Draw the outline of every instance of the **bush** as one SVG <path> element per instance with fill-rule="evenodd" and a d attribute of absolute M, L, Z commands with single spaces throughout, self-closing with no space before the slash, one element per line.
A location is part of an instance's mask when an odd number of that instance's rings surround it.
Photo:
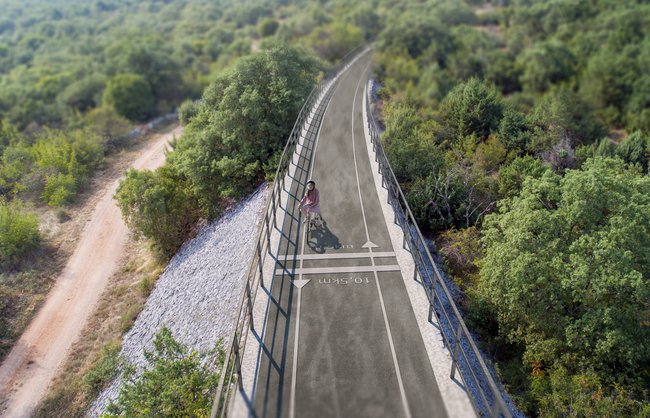
<path fill-rule="evenodd" d="M 0 197 L 0 269 L 4 269 L 12 267 L 19 263 L 24 257 L 37 248 L 40 240 L 38 217 L 34 214 L 27 211 L 25 205 L 18 201 L 8 202 L 4 199 Z"/>
<path fill-rule="evenodd" d="M 84 115 L 84 121 L 89 130 L 100 136 L 106 150 L 122 147 L 125 144 L 127 135 L 131 129 L 131 123 L 125 118 L 117 113 L 113 107 L 105 106 L 93 109 Z"/>
<path fill-rule="evenodd" d="M 44 190 L 42 196 L 43 200 L 50 206 L 62 206 L 66 204 L 71 203 L 77 191 L 77 183 L 72 174 L 68 174 L 58 173 L 59 174 L 50 175 L 46 177 Z"/>
<path fill-rule="evenodd" d="M 197 204 L 183 178 L 177 175 L 167 166 L 154 171 L 139 171 L 132 169 L 128 171 L 124 179 L 118 187 L 115 197 L 126 222 L 134 231 L 138 235 L 152 240 L 154 248 L 162 257 L 171 257 L 188 237 L 199 218 L 199 214 Z"/>
<path fill-rule="evenodd" d="M 212 364 L 205 361 L 208 355 L 214 356 L 214 353 L 202 354 L 195 351 L 190 352 L 186 347 L 174 339 L 170 330 L 165 326 L 156 335 L 153 342 L 154 351 L 145 351 L 144 355 L 150 368 L 146 370 L 138 377 L 134 368 L 127 368 L 125 375 L 125 383 L 116 402 L 111 402 L 104 417 L 112 417 L 127 416 L 131 417 L 150 416 L 187 416 L 200 417 L 209 415 L 213 399 L 213 393 L 219 382 L 219 374 L 214 370 L 220 367 L 224 359 L 223 349 L 217 349 L 217 361 Z"/>
<path fill-rule="evenodd" d="M 106 385 L 112 382 L 118 371 L 119 359 L 119 354 L 121 347 L 120 342 L 109 342 L 102 349 L 99 358 L 88 372 L 84 375 L 83 380 L 86 394 L 88 398 L 95 398 Z"/>
<path fill-rule="evenodd" d="M 103 104 L 111 106 L 121 115 L 129 119 L 141 121 L 152 115 L 154 104 L 154 97 L 149 84 L 142 76 L 134 74 L 118 74 L 109 81 L 103 96 Z"/>
<path fill-rule="evenodd" d="M 342 58 L 353 48 L 360 45 L 364 42 L 364 34 L 360 29 L 347 23 L 340 22 L 336 22 L 329 25 L 317 28 L 308 38 L 308 43 L 320 58 L 328 61 L 333 62 Z"/>
<path fill-rule="evenodd" d="M 272 18 L 262 18 L 258 23 L 258 32 L 259 36 L 263 38 L 274 35 L 277 30 L 279 26 L 279 22 Z"/>
<path fill-rule="evenodd" d="M 586 370 L 573 374 L 563 367 L 556 367 L 547 374 L 541 372 L 533 378 L 532 393 L 539 403 L 539 415 L 546 417 L 563 417 L 567 416 L 576 417 L 646 417 L 650 415 L 650 404 L 634 400 L 628 392 L 621 386 L 607 387 L 600 376 L 592 370 Z"/>
<path fill-rule="evenodd" d="M 198 114 L 199 108 L 199 104 L 191 100 L 186 100 L 180 105 L 178 113 L 179 113 L 179 120 L 182 126 L 186 126 L 191 120 L 194 117 Z"/>
<path fill-rule="evenodd" d="M 483 140 L 499 126 L 503 112 L 503 106 L 495 88 L 476 78 L 472 78 L 466 82 L 458 85 L 446 96 L 441 104 L 441 114 L 457 138 L 467 137 L 473 134 Z"/>

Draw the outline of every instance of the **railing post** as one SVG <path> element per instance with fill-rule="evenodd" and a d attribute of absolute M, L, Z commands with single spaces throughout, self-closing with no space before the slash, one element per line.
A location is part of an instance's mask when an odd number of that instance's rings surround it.
<path fill-rule="evenodd" d="M 247 281 L 246 287 L 247 291 L 247 298 L 249 313 L 249 328 L 254 331 L 254 325 L 253 308 L 251 290 L 250 283 Z"/>
<path fill-rule="evenodd" d="M 258 239 L 257 246 L 257 256 L 259 261 L 258 262 L 258 269 L 260 276 L 260 283 L 263 288 L 265 286 L 263 274 L 262 250 L 260 245 L 260 241 Z"/>
<path fill-rule="evenodd" d="M 273 215 L 273 225 L 276 229 L 277 227 L 277 219 L 276 206 L 275 191 L 275 187 L 272 191 L 271 196 L 272 205 Z"/>
<path fill-rule="evenodd" d="M 457 360 L 458 350 L 460 343 L 460 338 L 461 324 L 460 319 L 459 317 L 459 322 L 456 330 L 455 339 L 455 345 L 453 350 L 452 361 L 452 365 L 451 369 L 450 378 L 453 379 L 455 378 L 455 373 L 457 366 Z"/>
<path fill-rule="evenodd" d="M 235 364 L 234 366 L 236 371 L 237 377 L 238 382 L 240 389 L 243 389 L 243 380 L 241 377 L 241 364 L 239 348 L 239 339 L 235 338 L 234 344 Z M 224 401 L 224 410 L 227 406 L 227 404 L 228 400 L 226 398 Z"/>

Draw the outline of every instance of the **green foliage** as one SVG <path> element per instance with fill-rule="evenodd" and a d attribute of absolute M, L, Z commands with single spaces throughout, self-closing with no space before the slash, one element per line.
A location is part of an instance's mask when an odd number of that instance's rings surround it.
<path fill-rule="evenodd" d="M 103 107 L 95 108 L 86 113 L 83 118 L 83 122 L 88 128 L 92 132 L 100 136 L 106 150 L 118 148 L 125 145 L 127 135 L 131 129 L 131 123 L 125 118 L 119 115 L 112 107 L 105 106 Z"/>
<path fill-rule="evenodd" d="M 640 165 L 644 172 L 648 173 L 648 164 L 650 160 L 650 136 L 644 135 L 640 132 L 637 131 L 628 136 L 618 147 L 616 150 L 616 154 L 622 158 L 626 162 L 630 164 L 636 164 Z"/>
<path fill-rule="evenodd" d="M 382 137 L 384 148 L 396 177 L 401 184 L 408 183 L 419 177 L 425 177 L 443 167 L 445 163 L 442 154 L 436 147 L 434 133 L 440 129 L 434 121 L 425 122 L 421 116 L 417 114 L 414 108 L 405 104 L 397 102 L 384 109 L 384 115 L 386 126 L 386 130 Z"/>
<path fill-rule="evenodd" d="M 103 346 L 99 358 L 89 371 L 84 375 L 83 380 L 86 395 L 90 398 L 95 398 L 105 386 L 112 382 L 118 371 L 118 366 L 120 362 L 119 353 L 122 345 L 118 342 L 111 342 Z"/>
<path fill-rule="evenodd" d="M 490 86 L 476 78 L 472 78 L 466 82 L 458 85 L 447 95 L 441 104 L 441 112 L 452 132 L 459 139 L 473 134 L 481 138 L 485 138 L 499 126 L 503 111 L 503 105 L 494 87 Z"/>
<path fill-rule="evenodd" d="M 262 176 L 264 163 L 274 154 L 283 149 L 287 136 L 304 101 L 313 86 L 316 68 L 314 59 L 301 50 L 284 46 L 277 46 L 240 60 L 231 71 L 221 76 L 206 89 L 197 114 L 187 126 L 174 152 L 169 157 L 169 162 L 188 178 L 193 195 L 197 196 L 204 215 L 211 218 L 220 213 L 225 199 L 238 198 L 251 191 L 253 186 Z"/>
<path fill-rule="evenodd" d="M 150 116 L 153 112 L 154 98 L 149 83 L 142 76 L 134 74 L 118 74 L 109 81 L 103 96 L 103 104 L 114 107 L 118 114 L 132 120 L 143 120 Z"/>
<path fill-rule="evenodd" d="M 27 210 L 24 204 L 19 201 L 8 202 L 4 199 L 0 197 L 0 271 L 17 265 L 24 257 L 37 248 L 40 240 L 39 225 L 38 217 Z"/>
<path fill-rule="evenodd" d="M 584 163 L 582 170 L 569 170 L 564 177 L 546 171 L 539 179 L 528 178 L 518 196 L 500 202 L 499 213 L 488 216 L 484 230 L 485 257 L 481 262 L 479 294 L 492 305 L 499 323 L 499 332 L 510 341 L 525 347 L 524 360 L 528 365 L 545 368 L 556 364 L 575 370 L 591 367 L 609 377 L 622 373 L 627 376 L 639 375 L 639 365 L 648 363 L 650 356 L 650 328 L 640 326 L 640 322 L 647 313 L 647 301 L 650 296 L 650 230 L 650 179 L 626 168 L 622 160 L 597 158 Z"/>
<path fill-rule="evenodd" d="M 185 100 L 181 105 L 178 112 L 179 114 L 179 120 L 182 125 L 185 126 L 191 121 L 191 119 L 197 115 L 199 111 L 199 107 L 198 104 L 191 100 Z"/>
<path fill-rule="evenodd" d="M 58 173 L 56 174 L 46 175 L 44 190 L 42 196 L 44 201 L 51 206 L 62 206 L 66 204 L 71 203 L 77 191 L 77 184 L 73 175 L 69 174 Z"/>
<path fill-rule="evenodd" d="M 277 30 L 279 26 L 279 22 L 275 19 L 271 18 L 262 18 L 258 23 L 258 32 L 259 36 L 263 38 L 274 35 Z"/>
<path fill-rule="evenodd" d="M 151 240 L 154 248 L 161 257 L 170 258 L 188 237 L 197 221 L 199 216 L 196 202 L 189 190 L 186 180 L 167 166 L 154 171 L 139 171 L 132 169 L 128 171 L 125 178 L 118 187 L 115 197 L 127 224 L 139 235 Z"/>
<path fill-rule="evenodd" d="M 102 93 L 106 83 L 105 79 L 100 75 L 94 75 L 82 79 L 69 84 L 57 94 L 57 100 L 61 105 L 81 111 L 85 111 L 100 105 Z"/>
<path fill-rule="evenodd" d="M 475 226 L 470 228 L 458 230 L 454 229 L 450 229 L 440 234 L 437 240 L 437 247 L 440 254 L 444 256 L 446 266 L 448 266 L 455 280 L 463 290 L 473 287 L 478 277 L 478 269 L 477 262 L 482 256 L 482 250 L 480 242 L 480 232 Z"/>
<path fill-rule="evenodd" d="M 90 172 L 99 164 L 103 157 L 104 150 L 99 137 L 89 131 L 74 131 L 67 133 L 60 131 L 47 130 L 36 142 L 31 148 L 36 169 L 45 179 L 43 197 L 44 202 L 52 206 L 59 206 L 71 202 L 78 189 L 84 185 Z"/>
<path fill-rule="evenodd" d="M 528 155 L 516 158 L 508 164 L 501 167 L 498 173 L 498 178 L 497 182 L 498 188 L 498 195 L 502 198 L 508 198 L 513 197 L 518 194 L 522 187 L 526 178 L 531 177 L 538 179 L 549 169 L 538 159 Z"/>
<path fill-rule="evenodd" d="M 543 42 L 525 50 L 525 51 L 519 58 L 517 62 L 521 69 L 521 75 L 520 79 L 524 88 L 540 92 L 546 91 L 552 85 L 570 79 L 575 74 L 576 60 L 572 53 L 563 43 L 555 42 Z"/>
<path fill-rule="evenodd" d="M 592 370 L 582 371 L 576 374 L 572 374 L 562 367 L 556 367 L 548 375 L 540 374 L 533 379 L 532 392 L 539 402 L 540 406 L 539 410 L 540 416 L 551 417 L 588 417 L 592 416 L 611 417 L 646 417 L 650 412 L 650 406 L 647 402 L 643 402 L 633 399 L 627 391 L 619 384 L 610 389 L 604 385 L 600 376 Z"/>
<path fill-rule="evenodd" d="M 340 59 L 353 48 L 361 45 L 364 41 L 364 36 L 362 31 L 355 26 L 342 22 L 335 22 L 328 25 L 317 28 L 307 39 L 308 43 L 318 56 L 323 59 L 332 62 Z"/>
<path fill-rule="evenodd" d="M 521 153 L 527 150 L 532 134 L 533 126 L 526 114 L 517 110 L 511 106 L 505 106 L 502 119 L 500 121 L 497 134 L 500 142 L 509 150 L 516 151 Z"/>
<path fill-rule="evenodd" d="M 223 363 L 224 357 L 223 349 L 217 348 L 217 362 L 206 365 L 203 361 L 207 355 L 194 351 L 190 352 L 185 346 L 175 340 L 167 327 L 163 327 L 156 335 L 153 343 L 154 347 L 153 351 L 144 351 L 149 367 L 140 377 L 136 376 L 135 369 L 130 367 L 125 376 L 126 383 L 116 402 L 109 405 L 105 417 L 127 416 L 132 417 L 167 416 L 182 416 L 205 417 L 209 415 L 213 398 L 212 394 L 218 384 L 218 373 L 214 371 Z M 208 355 L 215 356 L 214 352 Z"/>

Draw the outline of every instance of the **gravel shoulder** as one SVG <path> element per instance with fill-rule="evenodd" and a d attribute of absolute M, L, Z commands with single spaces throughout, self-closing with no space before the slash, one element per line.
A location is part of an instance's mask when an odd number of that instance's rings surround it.
<path fill-rule="evenodd" d="M 237 306 L 240 302 L 244 275 L 248 269 L 258 230 L 269 192 L 267 187 L 262 185 L 252 195 L 229 210 L 219 219 L 202 227 L 195 238 L 185 243 L 169 263 L 157 282 L 144 307 L 132 327 L 124 337 L 120 355 L 140 370 L 147 366 L 143 350 L 151 350 L 154 336 L 165 325 L 172 331 L 174 338 L 192 350 L 210 351 L 220 338 L 226 339 L 231 333 Z M 88 416 L 99 416 L 110 402 L 118 397 L 122 383 L 119 376 L 99 396 L 89 411 Z"/>

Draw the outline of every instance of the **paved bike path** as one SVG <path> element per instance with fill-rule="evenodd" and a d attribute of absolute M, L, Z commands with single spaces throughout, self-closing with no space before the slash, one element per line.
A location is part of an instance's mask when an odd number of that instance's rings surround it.
<path fill-rule="evenodd" d="M 281 226 L 283 235 L 278 252 L 278 268 L 269 289 L 271 297 L 266 316 L 253 395 L 251 416 L 263 417 L 446 417 L 445 410 L 394 252 L 373 179 L 363 128 L 362 101 L 371 58 L 367 53 L 341 76 L 324 116 L 320 132 L 311 132 L 305 142 L 290 192 L 298 199 L 291 199 L 282 206 L 287 212 Z M 299 224 L 296 202 L 304 192 L 304 184 L 309 177 L 315 180 L 321 196 L 320 205 L 325 224 L 309 233 Z"/>

